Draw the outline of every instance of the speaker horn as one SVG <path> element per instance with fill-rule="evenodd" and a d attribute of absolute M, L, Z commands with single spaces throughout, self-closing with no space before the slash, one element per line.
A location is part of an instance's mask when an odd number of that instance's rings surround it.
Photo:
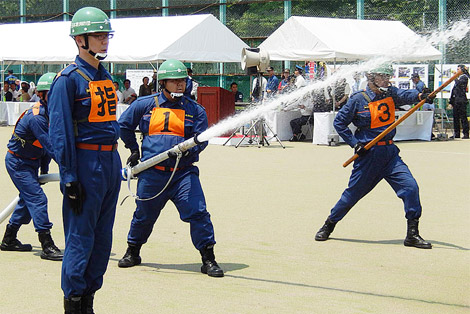
<path fill-rule="evenodd" d="M 269 54 L 265 51 L 258 48 L 243 48 L 241 58 L 241 68 L 244 70 L 251 67 L 257 67 L 258 72 L 265 72 L 267 67 L 269 66 L 270 59 Z"/>

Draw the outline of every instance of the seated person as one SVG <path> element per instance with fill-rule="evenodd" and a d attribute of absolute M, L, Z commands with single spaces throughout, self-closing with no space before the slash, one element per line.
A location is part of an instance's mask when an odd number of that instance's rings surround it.
<path fill-rule="evenodd" d="M 290 124 L 292 131 L 293 135 L 289 141 L 294 142 L 301 141 L 305 139 L 306 138 L 304 134 L 302 132 L 302 126 L 307 124 L 313 113 L 313 108 L 307 105 L 306 101 L 304 101 L 296 107 L 300 109 L 301 117 L 290 120 Z"/>
<path fill-rule="evenodd" d="M 137 99 L 137 95 L 134 89 L 129 86 L 131 86 L 131 82 L 129 79 L 125 79 L 127 80 L 124 80 L 124 86 L 125 88 L 123 92 L 122 90 L 123 98 L 123 103 L 126 104 L 130 105 L 133 101 Z"/>
<path fill-rule="evenodd" d="M 230 88 L 232 92 L 234 95 L 235 102 L 243 102 L 243 94 L 239 91 L 238 90 L 238 84 L 236 82 L 232 82 L 230 86 Z"/>
<path fill-rule="evenodd" d="M 3 101 L 12 101 L 13 99 L 13 95 L 10 90 L 9 82 L 7 81 L 5 81 L 3 85 L 4 97 Z"/>

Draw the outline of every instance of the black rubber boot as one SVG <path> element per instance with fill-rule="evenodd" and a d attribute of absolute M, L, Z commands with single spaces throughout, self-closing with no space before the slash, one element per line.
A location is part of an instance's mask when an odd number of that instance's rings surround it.
<path fill-rule="evenodd" d="M 224 273 L 215 260 L 214 250 L 213 249 L 213 245 L 210 245 L 200 250 L 203 265 L 201 267 L 201 272 L 208 275 L 208 276 L 215 277 L 223 277 Z"/>
<path fill-rule="evenodd" d="M 84 314 L 94 314 L 93 306 L 94 294 L 95 293 L 81 297 L 81 313 Z"/>
<path fill-rule="evenodd" d="M 65 314 L 81 314 L 83 313 L 81 309 L 81 297 L 72 297 L 69 299 L 64 298 L 64 306 Z"/>
<path fill-rule="evenodd" d="M 428 242 L 425 241 L 419 234 L 418 226 L 419 220 L 417 219 L 408 219 L 407 222 L 407 235 L 404 241 L 404 245 L 406 246 L 419 248 L 424 249 L 432 249 L 432 244 Z"/>
<path fill-rule="evenodd" d="M 126 252 L 122 259 L 118 261 L 118 267 L 125 268 L 132 267 L 141 264 L 141 260 L 140 253 L 141 245 L 132 244 L 128 243 L 128 247 Z"/>
<path fill-rule="evenodd" d="M 329 237 L 330 235 L 333 231 L 335 227 L 336 223 L 332 222 L 328 217 L 324 224 L 315 235 L 315 240 L 318 241 L 326 241 Z"/>
<path fill-rule="evenodd" d="M 9 223 L 6 228 L 5 234 L 0 246 L 0 250 L 5 251 L 31 251 L 33 247 L 29 244 L 22 244 L 17 238 L 17 234 L 18 230 L 13 228 Z"/>
<path fill-rule="evenodd" d="M 55 245 L 53 240 L 52 239 L 51 234 L 49 230 L 45 231 L 43 231 L 38 233 L 39 240 L 41 244 L 42 247 L 41 258 L 47 260 L 57 261 L 61 261 L 63 258 L 63 254 L 59 248 Z"/>

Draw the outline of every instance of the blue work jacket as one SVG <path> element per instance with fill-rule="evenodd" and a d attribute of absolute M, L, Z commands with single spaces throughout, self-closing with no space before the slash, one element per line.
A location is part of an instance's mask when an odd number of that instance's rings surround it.
<path fill-rule="evenodd" d="M 121 128 L 121 138 L 127 148 L 131 150 L 138 150 L 139 146 L 136 139 L 135 131 L 138 125 L 140 130 L 143 134 L 142 147 L 142 156 L 141 160 L 144 161 L 150 158 L 170 149 L 174 146 L 205 131 L 208 126 L 208 122 L 206 113 L 203 107 L 188 97 L 184 96 L 178 101 L 173 103 L 168 100 L 163 93 L 156 94 L 139 98 L 122 114 L 119 120 L 119 124 Z M 149 135 L 149 128 L 153 110 L 156 106 L 155 96 L 158 98 L 158 107 L 184 110 L 184 137 L 180 136 L 161 134 Z M 181 159 L 178 167 L 185 167 L 199 160 L 199 153 L 209 144 L 205 142 L 190 149 L 189 154 Z M 161 166 L 173 167 L 175 163 L 174 159 L 168 159 L 158 164 Z"/>
<path fill-rule="evenodd" d="M 91 103 L 89 91 L 89 82 L 75 70 L 79 69 L 84 73 L 93 81 L 112 80 L 111 76 L 105 68 L 100 64 L 98 70 L 86 62 L 81 57 L 77 56 L 74 62 L 58 74 L 51 86 L 48 96 L 48 104 L 50 120 L 49 134 L 54 150 L 57 162 L 60 168 L 61 182 L 65 183 L 78 181 L 77 173 L 76 144 L 80 142 L 92 144 L 110 145 L 117 143 L 119 136 L 119 126 L 117 121 L 93 122 L 86 121 L 90 113 Z"/>
<path fill-rule="evenodd" d="M 390 124 L 375 128 L 371 128 L 371 113 L 369 109 L 369 102 L 361 92 L 365 92 L 372 102 L 384 99 L 388 97 L 392 98 L 395 105 L 395 110 L 400 106 L 413 104 L 417 102 L 419 92 L 415 89 L 399 89 L 393 86 L 390 87 L 386 94 L 376 94 L 367 86 L 366 90 L 357 92 L 351 95 L 348 101 L 339 111 L 334 121 L 334 126 L 337 132 L 347 144 L 353 147 L 359 142 L 366 143 L 372 140 L 389 126 Z M 383 140 L 389 140 L 393 138 L 396 133 L 396 129 L 394 129 L 383 138 Z M 348 126 L 351 122 L 357 127 L 354 136 Z"/>

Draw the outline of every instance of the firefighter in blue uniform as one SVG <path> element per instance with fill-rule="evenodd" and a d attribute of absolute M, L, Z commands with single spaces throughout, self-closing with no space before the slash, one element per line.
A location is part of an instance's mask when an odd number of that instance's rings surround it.
<path fill-rule="evenodd" d="M 139 199 L 136 200 L 137 207 L 132 220 L 128 238 L 128 248 L 124 256 L 118 263 L 118 267 L 131 267 L 141 263 L 140 248 L 146 242 L 161 211 L 169 199 L 174 203 L 179 212 L 181 220 L 190 224 L 190 232 L 193 244 L 200 252 L 203 264 L 200 271 L 214 277 L 223 277 L 224 273 L 215 260 L 213 248 L 215 241 L 213 227 L 199 179 L 199 169 L 192 164 L 198 161 L 200 152 L 207 146 L 207 141 L 186 151 L 175 170 L 176 156 L 168 159 L 156 166 L 139 173 L 137 192 Z M 158 70 L 158 76 L 161 93 L 140 98 L 131 105 L 122 115 L 118 121 L 121 128 L 121 138 L 131 153 L 127 163 L 133 166 L 137 164 L 140 157 L 139 146 L 136 140 L 135 131 L 137 125 L 144 136 L 142 143 L 142 157 L 143 161 L 170 149 L 174 146 L 206 130 L 208 126 L 207 116 L 204 108 L 183 94 L 185 89 L 187 73 L 184 64 L 177 60 L 166 60 Z M 167 188 L 163 190 L 173 171 L 176 172 Z M 145 200 L 153 197 L 162 190 L 162 194 L 150 200 Z"/>
<path fill-rule="evenodd" d="M 347 144 L 354 148 L 359 157 L 354 164 L 348 187 L 343 193 L 340 199 L 332 209 L 329 216 L 314 238 L 318 241 L 324 241 L 328 239 L 337 222 L 341 220 L 356 203 L 368 193 L 383 179 L 389 183 L 399 198 L 403 199 L 408 228 L 403 245 L 426 249 L 431 249 L 432 245 L 421 238 L 418 229 L 418 223 L 422 210 L 420 202 L 418 185 L 407 166 L 399 155 L 399 149 L 393 143 L 393 138 L 396 133 L 395 129 L 388 133 L 385 137 L 369 150 L 365 150 L 364 146 L 371 141 L 395 121 L 395 108 L 404 105 L 415 103 L 419 100 L 425 99 L 432 104 L 429 93 L 419 93 L 416 89 L 404 90 L 390 85 L 389 79 L 393 73 L 392 65 L 380 67 L 371 71 L 367 74 L 368 84 L 366 90 L 357 92 L 353 94 L 347 104 L 342 107 L 334 121 L 334 127 Z M 351 122 L 357 127 L 354 136 L 348 127 Z"/>
<path fill-rule="evenodd" d="M 119 126 L 116 120 L 117 98 L 110 74 L 99 62 L 106 57 L 109 41 L 113 32 L 107 15 L 98 8 L 86 7 L 77 11 L 72 18 L 70 35 L 80 51 L 74 62 L 58 74 L 49 91 L 50 136 L 60 171 L 61 190 L 64 196 L 63 205 L 63 217 L 66 246 L 62 266 L 62 278 L 61 283 L 64 294 L 65 313 L 93 313 L 93 304 L 94 294 L 102 285 L 112 246 L 112 232 L 115 216 L 116 206 L 121 183 L 120 171 L 121 163 L 117 148 L 117 142 L 119 138 Z"/>
<path fill-rule="evenodd" d="M 17 238 L 17 233 L 21 225 L 29 223 L 32 219 L 42 247 L 41 259 L 61 261 L 63 254 L 53 242 L 50 231 L 53 224 L 49 221 L 47 209 L 47 198 L 38 181 L 38 173 L 47 174 L 53 153 L 48 134 L 49 120 L 47 109 L 47 93 L 56 73 L 46 73 L 40 77 L 37 87 L 38 94 L 41 100 L 23 113 L 17 121 L 13 134 L 8 144 L 8 152 L 5 159 L 5 164 L 10 177 L 20 193 L 20 199 L 11 217 L 0 247 L 1 251 L 32 251 L 31 244 L 22 244 Z"/>

